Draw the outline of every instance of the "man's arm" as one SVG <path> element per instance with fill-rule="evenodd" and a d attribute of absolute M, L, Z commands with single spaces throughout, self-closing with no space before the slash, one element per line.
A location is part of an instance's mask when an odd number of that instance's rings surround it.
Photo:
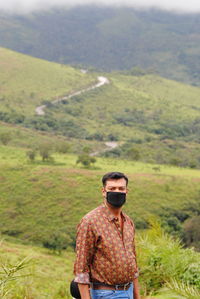
<path fill-rule="evenodd" d="M 81 293 L 81 298 L 87 299 L 90 298 L 89 295 L 90 273 L 90 267 L 93 257 L 95 249 L 96 238 L 92 225 L 88 219 L 85 218 L 84 217 L 78 227 L 77 233 L 76 244 L 76 258 L 74 266 L 75 282 L 77 282 Z"/>
<path fill-rule="evenodd" d="M 133 290 L 134 295 L 134 299 L 140 299 L 141 297 L 140 296 L 139 287 L 138 278 L 135 278 L 133 282 L 134 288 L 134 292 Z"/>
<path fill-rule="evenodd" d="M 90 295 L 89 286 L 88 284 L 82 284 L 78 283 L 79 290 L 81 295 L 81 299 L 91 299 Z"/>

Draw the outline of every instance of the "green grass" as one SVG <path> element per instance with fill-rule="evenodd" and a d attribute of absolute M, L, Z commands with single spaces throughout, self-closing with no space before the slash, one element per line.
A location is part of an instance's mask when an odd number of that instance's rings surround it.
<path fill-rule="evenodd" d="M 1 102 L 1 111 L 8 112 L 17 112 L 26 115 L 34 115 L 36 106 L 42 105 L 43 100 L 50 101 L 60 96 L 68 94 L 73 91 L 78 90 L 93 83 L 96 79 L 94 76 L 86 74 L 82 74 L 80 70 L 74 69 L 69 66 L 54 63 L 24 55 L 4 48 L 0 48 L 0 80 Z"/>

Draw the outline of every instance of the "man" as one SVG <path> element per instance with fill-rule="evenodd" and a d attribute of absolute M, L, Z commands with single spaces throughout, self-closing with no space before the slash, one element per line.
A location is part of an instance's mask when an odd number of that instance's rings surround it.
<path fill-rule="evenodd" d="M 76 245 L 76 260 L 74 266 L 75 281 L 78 285 L 82 299 L 93 299 L 106 298 L 113 299 L 115 298 L 140 299 L 138 283 L 138 271 L 136 261 L 134 238 L 135 233 L 133 221 L 122 211 L 122 207 L 126 200 L 126 196 L 128 192 L 128 178 L 123 173 L 117 172 L 111 172 L 104 175 L 102 179 L 103 186 L 102 191 L 104 203 L 84 216 L 78 226 Z"/>

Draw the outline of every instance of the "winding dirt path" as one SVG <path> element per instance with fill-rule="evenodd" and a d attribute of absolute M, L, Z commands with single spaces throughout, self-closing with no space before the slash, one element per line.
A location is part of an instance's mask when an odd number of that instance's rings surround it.
<path fill-rule="evenodd" d="M 110 83 L 108 79 L 106 77 L 100 76 L 98 78 L 98 83 L 95 84 L 89 87 L 72 93 L 67 96 L 62 97 L 51 102 L 53 104 L 57 104 L 65 100 L 72 98 L 74 96 L 76 96 L 86 92 L 100 87 L 106 84 L 108 84 Z M 41 115 L 39 116 L 45 115 L 44 109 L 48 106 L 46 105 L 43 105 L 36 107 L 35 111 L 37 115 Z"/>

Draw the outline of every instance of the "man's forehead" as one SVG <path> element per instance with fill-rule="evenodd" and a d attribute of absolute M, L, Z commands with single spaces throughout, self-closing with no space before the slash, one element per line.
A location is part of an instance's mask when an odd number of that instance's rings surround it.
<path fill-rule="evenodd" d="M 121 185 L 126 186 L 126 180 L 123 178 L 119 178 L 121 179 L 108 179 L 106 182 L 106 186 L 119 186 L 117 185 L 123 186 Z"/>

